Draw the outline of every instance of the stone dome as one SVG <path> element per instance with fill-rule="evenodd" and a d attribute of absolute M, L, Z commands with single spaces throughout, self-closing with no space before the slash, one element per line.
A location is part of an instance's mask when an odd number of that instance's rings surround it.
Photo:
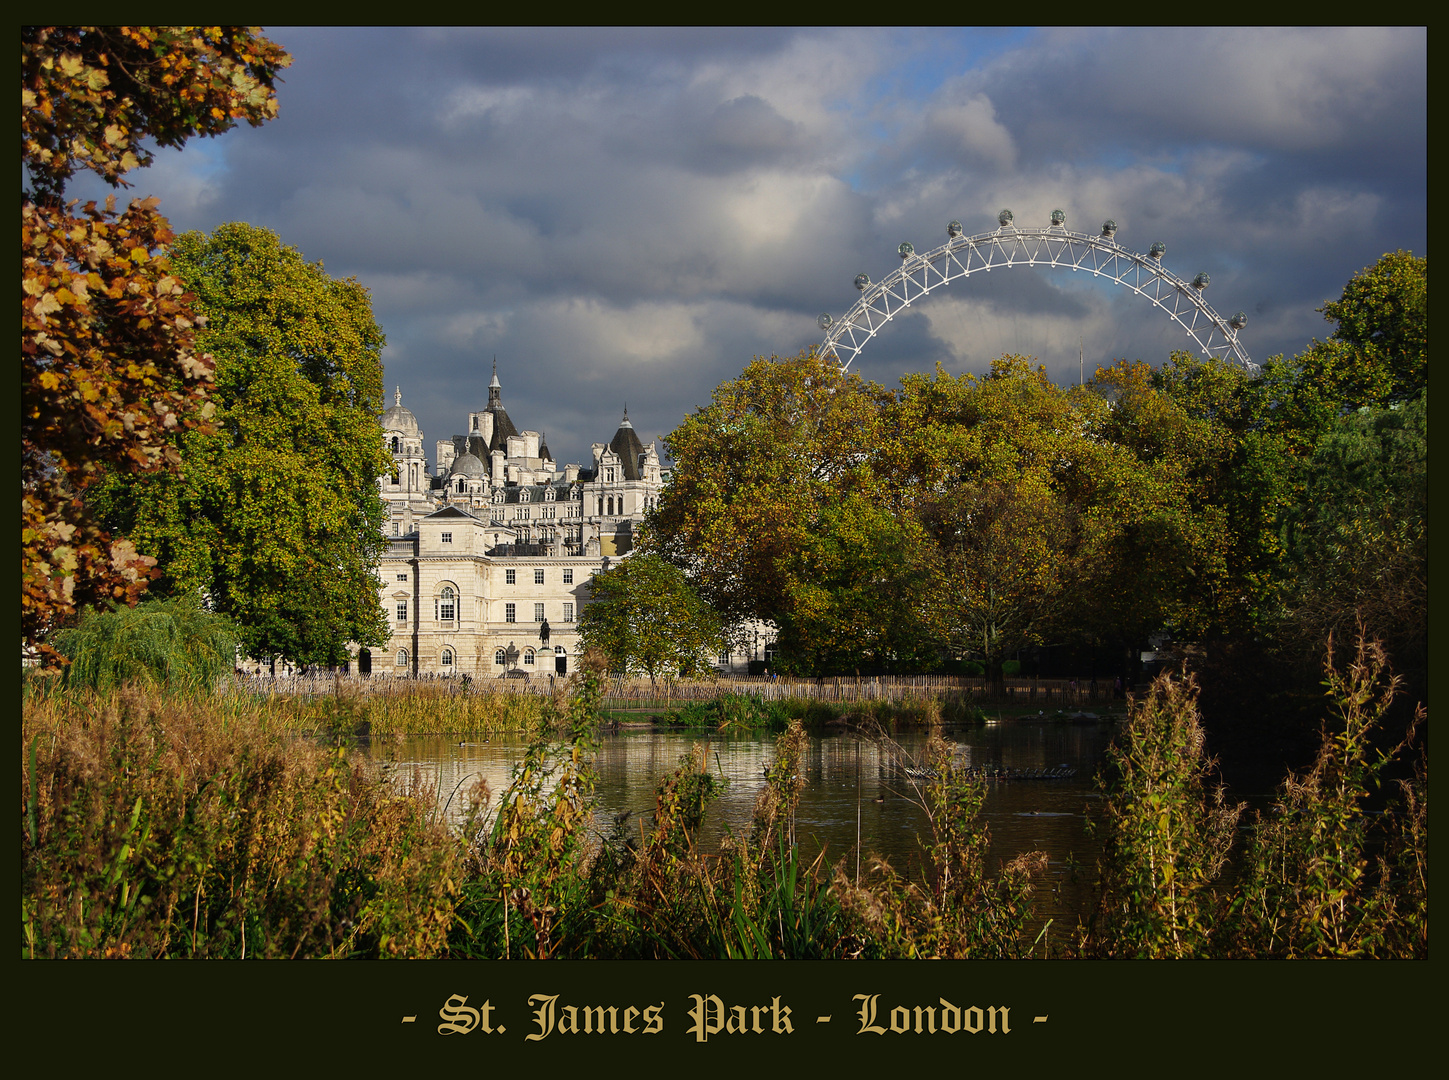
<path fill-rule="evenodd" d="M 484 479 L 488 478 L 488 472 L 480 459 L 471 453 L 464 453 L 453 460 L 449 472 L 449 477 L 460 476 L 470 479 Z"/>
<path fill-rule="evenodd" d="M 408 409 L 402 406 L 400 387 L 395 390 L 395 404 L 385 411 L 380 418 L 381 427 L 386 431 L 400 431 L 406 434 L 421 434 L 415 415 Z"/>

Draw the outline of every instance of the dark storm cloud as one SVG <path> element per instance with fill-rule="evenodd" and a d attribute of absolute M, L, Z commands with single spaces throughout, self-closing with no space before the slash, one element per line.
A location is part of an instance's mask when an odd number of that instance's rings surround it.
<path fill-rule="evenodd" d="M 388 336 L 387 373 L 432 440 L 449 436 L 484 399 L 494 353 L 515 423 L 547 432 L 552 450 L 571 461 L 612 435 L 625 402 L 643 437 L 666 433 L 755 354 L 790 354 L 819 338 L 817 314 L 841 315 L 858 295 L 849 282 L 862 269 L 878 280 L 900 264 L 893 250 L 905 238 L 923 251 L 942 243 L 950 217 L 974 232 L 992 228 L 1003 205 L 1031 223 L 1062 207 L 1072 228 L 1093 231 L 1110 215 L 1128 247 L 1165 241 L 1174 271 L 1211 273 L 1210 303 L 1251 315 L 1245 340 L 1255 357 L 1294 351 L 1329 329 L 1313 310 L 1386 249 L 1425 250 L 1425 33 L 1421 30 L 1112 30 L 1000 32 L 780 30 L 305 29 L 272 32 L 292 54 L 277 121 L 160 157 L 136 193 L 158 193 L 177 227 L 208 229 L 237 218 L 270 227 L 332 273 L 358 275 Z M 1058 274 L 1015 270 L 935 292 L 874 340 L 858 362 L 866 375 L 893 386 L 903 370 L 984 370 L 1003 351 L 1036 354 L 1056 378 L 1076 378 L 1079 341 L 1087 365 L 1119 356 L 1157 361 L 1189 343 L 1175 325 L 1126 290 Z"/>

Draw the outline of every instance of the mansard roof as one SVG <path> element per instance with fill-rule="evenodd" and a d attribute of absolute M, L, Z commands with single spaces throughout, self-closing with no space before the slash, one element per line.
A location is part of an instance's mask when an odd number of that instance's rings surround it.
<path fill-rule="evenodd" d="M 546 502 L 546 491 L 552 489 L 555 493 L 555 501 L 568 501 L 568 494 L 576 485 L 562 480 L 539 484 L 520 485 L 511 483 L 502 488 L 504 503 L 518 503 L 523 501 L 521 494 L 525 491 L 529 492 L 529 502 Z M 495 496 L 499 490 L 495 488 Z"/>

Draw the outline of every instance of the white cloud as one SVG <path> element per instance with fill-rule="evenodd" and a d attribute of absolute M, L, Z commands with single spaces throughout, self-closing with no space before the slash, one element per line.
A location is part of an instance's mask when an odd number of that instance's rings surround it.
<path fill-rule="evenodd" d="M 932 110 L 925 125 L 930 136 L 950 141 L 951 148 L 962 153 L 969 159 L 979 159 L 999 169 L 1009 169 L 1016 164 L 1017 152 L 1011 133 L 997 121 L 995 109 L 986 94 L 976 94 L 963 103 L 944 104 Z"/>

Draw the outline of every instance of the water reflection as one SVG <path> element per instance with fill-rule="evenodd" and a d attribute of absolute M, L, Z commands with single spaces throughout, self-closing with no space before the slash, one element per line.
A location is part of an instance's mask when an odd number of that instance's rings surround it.
<path fill-rule="evenodd" d="M 945 732 L 960 758 L 972 767 L 1028 771 L 1067 767 L 1077 772 L 1071 780 L 989 782 L 984 813 L 991 835 L 991 866 L 1029 851 L 1047 851 L 1049 884 L 1037 896 L 1039 919 L 1068 917 L 1084 904 L 1086 880 L 1074 883 L 1068 870 L 1069 859 L 1091 868 L 1098 850 L 1084 834 L 1085 808 L 1093 793 L 1092 778 L 1112 733 L 1111 727 L 1019 720 Z M 796 829 L 802 852 L 812 858 L 823 849 L 829 862 L 848 858 L 846 872 L 854 872 L 856 849 L 885 857 L 899 872 L 919 875 L 920 840 L 929 830 L 916 788 L 904 767 L 923 757 L 927 739 L 924 733 L 901 734 L 888 743 L 849 733 L 810 736 L 803 761 L 805 784 L 798 811 Z M 601 834 L 611 829 L 615 816 L 631 810 L 630 828 L 646 826 L 659 780 L 673 771 L 695 744 L 706 744 L 709 770 L 728 779 L 723 796 L 709 807 L 700 840 L 709 850 L 727 833 L 748 835 L 755 801 L 765 783 L 764 772 L 774 759 L 773 737 L 707 737 L 704 733 L 648 730 L 604 737 L 597 759 L 596 827 Z M 466 791 L 480 778 L 486 780 L 496 800 L 506 789 L 527 743 L 515 735 L 474 742 L 439 736 L 410 737 L 391 749 L 395 777 L 419 776 L 436 788 L 440 809 L 454 823 L 466 812 Z"/>

